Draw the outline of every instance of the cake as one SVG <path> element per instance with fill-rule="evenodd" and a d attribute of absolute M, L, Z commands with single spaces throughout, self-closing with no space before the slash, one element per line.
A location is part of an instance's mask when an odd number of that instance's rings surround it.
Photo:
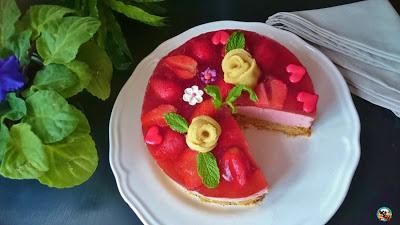
<path fill-rule="evenodd" d="M 202 34 L 191 39 L 169 53 L 159 61 L 149 80 L 142 107 L 141 123 L 144 140 L 152 157 L 168 177 L 185 190 L 204 201 L 224 205 L 252 205 L 261 201 L 268 192 L 268 182 L 252 156 L 246 139 L 242 132 L 241 128 L 250 124 L 258 128 L 273 130 L 292 136 L 311 136 L 311 126 L 316 116 L 318 96 L 315 92 L 311 79 L 306 69 L 290 51 L 272 39 L 253 32 L 238 30 L 219 30 Z M 269 151 L 267 145 L 265 151 Z"/>

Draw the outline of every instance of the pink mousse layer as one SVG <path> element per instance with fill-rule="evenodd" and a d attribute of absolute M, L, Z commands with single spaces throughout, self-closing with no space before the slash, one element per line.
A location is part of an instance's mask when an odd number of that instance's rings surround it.
<path fill-rule="evenodd" d="M 237 109 L 239 114 L 253 118 L 267 121 L 284 125 L 289 126 L 295 126 L 308 128 L 311 127 L 314 118 L 304 115 L 271 109 L 255 107 L 256 106 L 238 106 Z"/>

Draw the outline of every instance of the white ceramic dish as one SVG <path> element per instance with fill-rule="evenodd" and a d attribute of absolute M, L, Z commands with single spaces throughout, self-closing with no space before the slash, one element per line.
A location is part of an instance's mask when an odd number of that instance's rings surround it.
<path fill-rule="evenodd" d="M 336 68 L 326 56 L 293 34 L 274 28 L 262 23 L 254 23 L 227 21 L 220 21 L 197 26 L 163 43 L 139 64 L 121 91 L 114 106 L 110 121 L 110 162 L 120 193 L 124 199 L 140 218 L 144 224 L 161 225 L 195 224 L 214 225 L 318 225 L 325 224 L 336 211 L 343 201 L 358 163 L 360 154 L 359 139 L 359 119 L 351 99 L 350 93 L 343 78 Z M 180 190 L 165 176 L 152 159 L 143 141 L 140 121 L 141 107 L 148 79 L 160 58 L 193 37 L 202 33 L 221 29 L 242 29 L 256 32 L 272 38 L 284 45 L 296 55 L 307 69 L 312 78 L 317 92 L 320 96 L 318 107 L 318 117 L 313 127 L 313 135 L 309 138 L 289 138 L 279 133 L 251 129 L 244 131 L 256 160 L 266 175 L 270 185 L 270 192 L 259 207 L 247 208 L 219 208 L 196 201 Z M 263 150 L 263 146 L 268 146 L 268 150 Z"/>

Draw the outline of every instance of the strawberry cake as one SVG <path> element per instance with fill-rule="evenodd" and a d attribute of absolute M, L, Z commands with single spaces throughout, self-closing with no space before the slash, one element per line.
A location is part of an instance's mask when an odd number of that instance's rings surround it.
<path fill-rule="evenodd" d="M 291 136 L 311 136 L 311 126 L 316 116 L 318 96 L 315 92 L 311 79 L 306 69 L 290 51 L 272 39 L 253 32 L 238 30 L 220 30 L 202 34 L 193 38 L 171 52 L 159 61 L 148 83 L 143 103 L 141 121 L 144 140 L 152 157 L 165 174 L 190 193 L 206 202 L 228 205 L 251 205 L 261 201 L 268 191 L 268 184 L 263 173 L 251 155 L 251 150 L 241 130 L 242 125 L 251 124 L 258 128 L 279 131 Z M 269 151 L 267 145 L 265 151 Z"/>

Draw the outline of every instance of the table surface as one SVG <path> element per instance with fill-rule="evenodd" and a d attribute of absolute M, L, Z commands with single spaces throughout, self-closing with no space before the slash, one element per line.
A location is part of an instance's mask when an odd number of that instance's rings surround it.
<path fill-rule="evenodd" d="M 115 71 L 112 83 L 112 95 L 106 102 L 102 102 L 87 94 L 82 94 L 71 100 L 85 112 L 89 119 L 92 127 L 92 134 L 96 142 L 100 158 L 98 167 L 92 178 L 80 186 L 64 190 L 52 189 L 42 185 L 36 181 L 26 180 L 19 181 L 0 178 L 0 225 L 82 225 L 86 224 L 107 225 L 137 225 L 142 224 L 136 215 L 123 200 L 118 191 L 108 160 L 109 147 L 108 134 L 109 119 L 113 104 L 119 91 L 130 75 L 132 71 Z M 400 224 L 400 168 L 399 164 L 400 154 L 400 119 L 388 110 L 379 107 L 357 97 L 352 96 L 361 120 L 361 159 L 344 203 L 328 223 L 329 225 L 360 224 L 380 224 L 375 215 L 378 208 L 386 206 L 392 209 L 394 216 L 390 224 Z M 204 23 L 217 20 L 264 21 L 268 16 L 281 11 L 294 11 L 333 6 L 353 2 L 349 0 L 329 0 L 321 1 L 317 0 L 291 1 L 269 1 L 263 0 L 253 1 L 250 10 L 247 1 L 214 1 L 210 0 L 194 1 L 176 1 L 168 0 L 162 4 L 168 9 L 169 26 L 161 28 L 154 28 L 117 16 L 120 22 L 134 56 L 134 66 L 162 42 L 192 27 Z M 399 12 L 399 2 L 392 1 Z"/>

